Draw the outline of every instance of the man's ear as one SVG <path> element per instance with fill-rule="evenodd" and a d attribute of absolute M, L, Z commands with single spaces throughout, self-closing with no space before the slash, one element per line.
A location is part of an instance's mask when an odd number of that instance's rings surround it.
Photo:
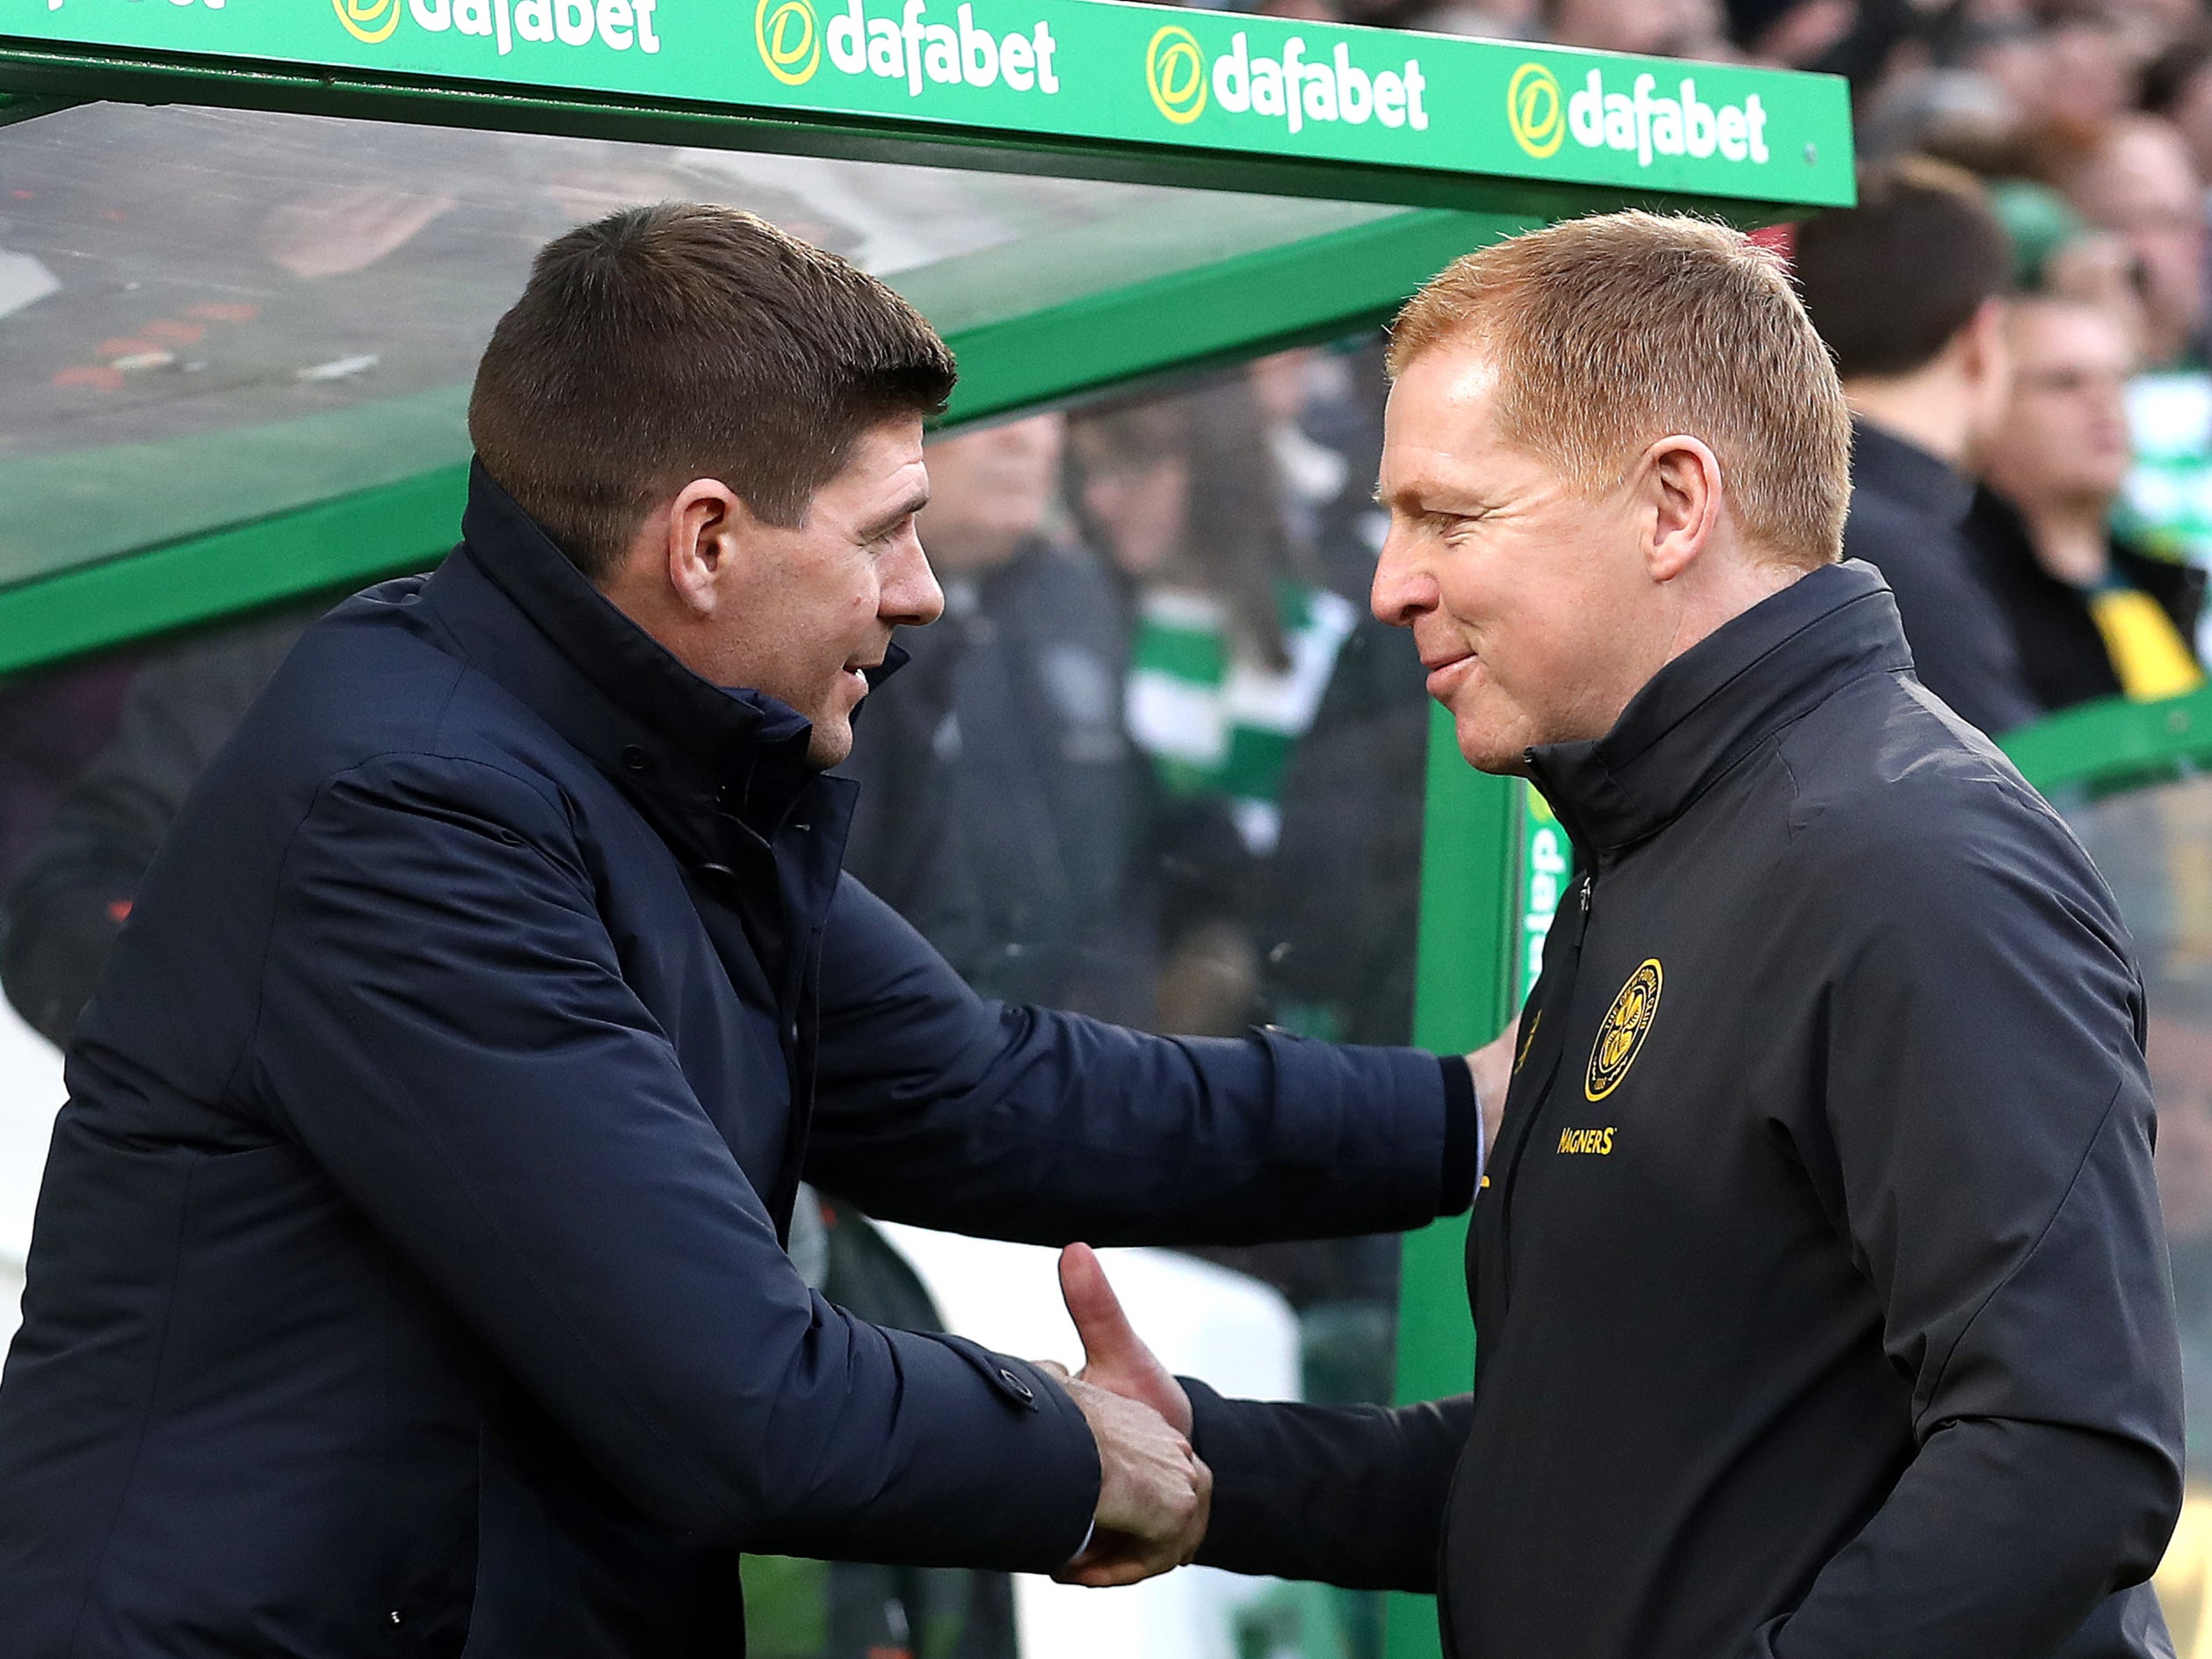
<path fill-rule="evenodd" d="M 743 572 L 736 568 L 745 563 L 758 521 L 740 497 L 721 481 L 703 478 L 693 481 L 649 518 L 640 539 L 646 544 L 638 551 L 658 563 L 678 603 L 688 612 L 702 619 L 712 615 L 728 599 Z"/>
<path fill-rule="evenodd" d="M 1649 576 L 1657 583 L 1671 582 L 1691 568 L 1710 541 L 1722 511 L 1722 479 L 1717 458 L 1702 440 L 1686 435 L 1673 435 L 1657 441 L 1646 453 L 1643 461 L 1651 529 L 1644 551 Z"/>

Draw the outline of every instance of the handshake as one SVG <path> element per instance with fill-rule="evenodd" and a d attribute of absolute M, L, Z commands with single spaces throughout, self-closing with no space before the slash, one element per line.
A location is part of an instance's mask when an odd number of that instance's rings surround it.
<path fill-rule="evenodd" d="M 1210 1510 L 1213 1476 L 1190 1445 L 1193 1411 L 1184 1389 L 1132 1329 L 1096 1256 L 1087 1244 L 1065 1249 L 1059 1262 L 1062 1293 L 1084 1348 L 1085 1367 L 1077 1377 L 1048 1360 L 1039 1366 L 1058 1379 L 1084 1415 L 1096 1441 L 1102 1480 L 1091 1536 L 1084 1550 L 1055 1576 L 1061 1582 L 1099 1587 L 1132 1584 L 1192 1561 L 1206 1533 Z"/>
<path fill-rule="evenodd" d="M 1081 1554 L 1055 1576 L 1062 1582 L 1103 1587 L 1134 1583 L 1191 1562 L 1205 1536 L 1210 1514 L 1212 1474 L 1190 1444 L 1193 1414 L 1186 1391 L 1132 1329 L 1094 1252 L 1083 1243 L 1064 1250 L 1059 1265 L 1063 1296 L 1085 1351 L 1085 1369 L 1075 1378 L 1050 1361 L 1040 1366 L 1060 1380 L 1087 1419 L 1097 1445 L 1103 1476 L 1091 1537 Z M 1482 1113 L 1483 1147 L 1494 1141 L 1516 1054 L 1519 1019 L 1491 1042 L 1467 1055 Z"/>

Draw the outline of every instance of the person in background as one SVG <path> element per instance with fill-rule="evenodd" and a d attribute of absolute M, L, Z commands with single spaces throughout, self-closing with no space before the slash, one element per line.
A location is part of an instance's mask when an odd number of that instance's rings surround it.
<path fill-rule="evenodd" d="M 1341 596 L 1302 578 L 1285 521 L 1283 488 L 1251 384 L 1241 376 L 1179 397 L 1113 402 L 1077 416 L 1071 431 L 1072 494 L 1079 513 L 1130 590 L 1134 622 L 1126 697 L 1128 734 L 1149 760 L 1158 808 L 1154 858 L 1164 946 L 1156 1018 L 1164 1030 L 1227 1035 L 1258 1012 L 1260 972 L 1252 931 L 1260 868 L 1280 839 L 1280 786 L 1295 743 L 1311 723 L 1357 610 Z"/>
<path fill-rule="evenodd" d="M 2180 131 L 2168 120 L 2130 115 L 2112 122 L 2079 157 L 2062 170 L 2059 182 L 2074 206 L 2089 223 L 2120 235 L 2127 246 L 2143 301 L 2145 366 L 2157 371 L 2201 360 L 2207 311 L 2206 209 L 2203 187 Z"/>
<path fill-rule="evenodd" d="M 2187 146 L 2194 171 L 2200 182 L 2212 177 L 2212 29 L 2201 25 L 2172 44 L 2146 67 L 2143 79 L 2143 107 L 2146 113 L 2170 121 Z"/>
<path fill-rule="evenodd" d="M 1548 0 L 1544 8 L 1544 37 L 1555 44 L 1652 56 L 1722 60 L 1734 55 L 1728 44 L 1722 11 L 1715 0 Z"/>
<path fill-rule="evenodd" d="M 1973 487 L 1960 469 L 1973 442 L 1991 426 L 2003 408 L 2009 377 L 2001 312 L 2013 257 L 2004 232 L 1976 181 L 1962 170 L 1918 157 L 1861 170 L 1857 207 L 1820 215 L 1797 230 L 1795 267 L 1809 315 L 1836 358 L 1853 418 L 1853 491 L 1844 554 L 1875 564 L 1892 589 L 1922 683 L 1970 723 L 1994 735 L 2027 722 L 2036 710 L 2006 622 L 1962 532 Z"/>
<path fill-rule="evenodd" d="M 1090 550 L 1048 528 L 1058 497 L 1065 417 L 1049 413 L 935 441 L 926 453 L 933 494 L 919 525 L 946 600 L 939 624 L 902 635 L 911 660 L 870 699 L 845 772 L 862 782 L 846 867 L 913 924 L 983 995 L 1060 1006 L 1124 1022 L 1151 1013 L 1151 938 L 1128 890 L 1142 821 L 1121 707 L 1128 637 L 1113 580 Z"/>
<path fill-rule="evenodd" d="M 2194 690 L 2205 677 L 2189 643 L 2202 605 L 2205 577 L 2195 567 L 2150 557 L 2113 533 L 2109 515 L 2130 462 L 2125 394 L 2133 360 L 2122 322 L 2101 308 L 2065 299 L 2028 298 L 2013 302 L 2006 326 L 2015 373 L 2007 409 L 1980 452 L 1983 481 L 1966 527 L 2007 616 L 2030 688 L 2045 711 L 2114 694 L 2155 699 Z"/>

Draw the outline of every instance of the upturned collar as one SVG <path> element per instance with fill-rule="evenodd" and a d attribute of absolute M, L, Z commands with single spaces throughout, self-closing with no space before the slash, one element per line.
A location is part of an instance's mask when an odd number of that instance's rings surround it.
<path fill-rule="evenodd" d="M 1872 566 L 1856 561 L 1817 569 L 1728 623 L 1660 670 L 1633 698 L 1612 729 L 1597 740 L 1540 746 L 1526 751 L 1531 775 L 1577 844 L 1588 854 L 1603 854 L 1642 840 L 1666 826 L 1755 747 L 1848 683 L 1868 674 L 1910 670 L 1912 664 L 1889 588 Z"/>
<path fill-rule="evenodd" d="M 768 841 L 823 778 L 807 760 L 811 723 L 783 702 L 753 689 L 718 687 L 692 671 L 605 598 L 477 461 L 471 467 L 461 544 L 431 579 L 425 595 L 477 662 L 669 828 L 687 828 L 693 842 L 707 820 L 726 815 Z M 904 650 L 894 644 L 872 685 L 904 662 Z"/>

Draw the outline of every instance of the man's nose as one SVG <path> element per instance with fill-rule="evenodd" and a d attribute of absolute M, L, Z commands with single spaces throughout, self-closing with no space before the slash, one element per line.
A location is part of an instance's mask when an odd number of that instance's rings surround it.
<path fill-rule="evenodd" d="M 918 536 L 910 536 L 894 557 L 891 568 L 886 571 L 880 594 L 879 615 L 887 625 L 917 627 L 934 622 L 942 615 L 945 606 L 944 596 L 925 556 Z"/>
<path fill-rule="evenodd" d="M 1371 588 L 1370 602 L 1373 613 L 1382 623 L 1409 628 L 1418 617 L 1437 607 L 1440 598 L 1435 580 L 1415 557 L 1412 537 L 1394 525 L 1379 555 Z"/>

